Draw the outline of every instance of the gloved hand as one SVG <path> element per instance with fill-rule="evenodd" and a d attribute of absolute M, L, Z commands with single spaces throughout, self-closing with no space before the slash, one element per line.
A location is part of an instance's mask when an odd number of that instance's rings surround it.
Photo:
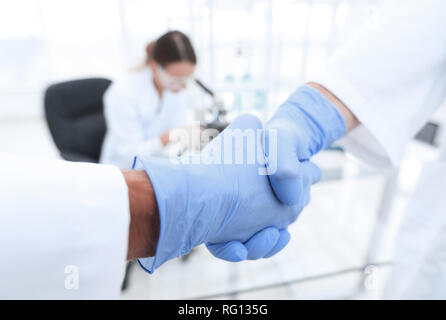
<path fill-rule="evenodd" d="M 277 137 L 277 157 L 268 157 L 268 168 L 270 181 L 276 195 L 284 204 L 293 205 L 302 202 L 302 197 L 306 197 L 309 193 L 303 192 L 307 187 L 305 181 L 306 163 L 314 154 L 327 147 L 345 134 L 346 130 L 344 119 L 335 106 L 330 102 L 316 89 L 308 85 L 304 85 L 296 90 L 278 109 L 274 116 L 265 124 L 265 142 L 267 146 L 270 140 L 272 131 Z"/>
<path fill-rule="evenodd" d="M 279 109 L 266 126 L 265 149 L 270 180 L 277 197 L 285 204 L 289 205 L 308 204 L 310 196 L 310 183 L 305 173 L 308 161 L 313 155 L 345 134 L 345 127 L 344 120 L 337 110 L 321 93 L 311 86 L 304 86 L 295 91 L 290 97 Z M 220 244 L 208 246 L 209 250 L 216 256 L 224 260 L 235 261 L 237 256 L 237 252 L 257 247 L 262 247 L 263 238 L 273 237 L 279 231 L 271 228 L 263 231 L 251 239 L 243 246 L 238 242 L 225 245 Z M 285 247 L 290 237 L 286 230 L 280 230 L 281 237 L 275 249 L 265 257 L 271 256 Z M 273 136 L 277 144 L 277 149 L 270 148 L 269 141 Z M 267 154 L 271 149 L 276 150 L 275 154 Z"/>
<path fill-rule="evenodd" d="M 273 193 L 267 176 L 259 173 L 265 169 L 263 148 L 259 137 L 262 133 L 260 121 L 255 116 L 245 115 L 238 118 L 221 134 L 211 142 L 199 157 L 181 157 L 179 163 L 173 163 L 172 160 L 152 157 L 136 157 L 134 169 L 142 168 L 147 172 L 153 185 L 160 215 L 160 234 L 155 257 L 139 259 L 140 264 L 150 273 L 168 260 L 188 253 L 194 247 L 205 242 L 212 253 L 227 260 L 236 261 L 270 256 L 280 250 L 288 242 L 289 236 L 286 230 L 287 226 L 295 220 L 305 204 L 301 203 L 294 206 L 287 206 L 278 201 Z M 301 172 L 310 185 L 320 179 L 320 169 L 316 166 L 308 162 L 302 166 Z"/>
<path fill-rule="evenodd" d="M 285 229 L 280 230 L 274 227 L 269 227 L 260 231 L 254 235 L 244 243 L 240 241 L 236 240 L 224 243 L 219 243 L 215 244 L 211 243 L 206 244 L 209 251 L 216 257 L 220 259 L 232 262 L 237 262 L 245 260 L 254 260 L 262 258 L 268 258 L 274 255 L 283 249 L 288 243 L 290 239 L 290 233 Z"/>

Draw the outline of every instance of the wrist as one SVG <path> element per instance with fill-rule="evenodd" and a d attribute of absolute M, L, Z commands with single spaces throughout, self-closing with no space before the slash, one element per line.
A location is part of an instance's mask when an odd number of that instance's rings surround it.
<path fill-rule="evenodd" d="M 143 170 L 149 176 L 153 189 L 159 214 L 159 235 L 155 255 L 141 256 L 145 259 L 139 259 L 140 263 L 147 272 L 152 273 L 161 265 L 172 258 L 185 254 L 187 250 L 186 246 L 189 242 L 187 240 L 188 233 L 184 231 L 191 229 L 190 226 L 183 225 L 180 218 L 186 212 L 190 195 L 180 192 L 186 190 L 186 184 L 185 173 L 179 166 L 172 163 L 169 159 L 154 157 L 143 157 L 137 156 L 134 165 L 134 170 Z"/>
<path fill-rule="evenodd" d="M 130 215 L 131 216 L 129 234 L 128 252 L 127 259 L 131 260 L 141 257 L 155 256 L 160 229 L 159 214 L 153 188 L 150 179 L 144 171 L 122 171 L 128 187 L 129 193 Z"/>
<path fill-rule="evenodd" d="M 324 97 L 334 105 L 342 116 L 344 120 L 346 128 L 347 133 L 359 125 L 359 121 L 346 105 L 334 94 L 322 85 L 310 81 L 307 85 L 313 87 L 319 91 Z"/>
<path fill-rule="evenodd" d="M 155 256 L 144 259 L 139 259 L 140 263 L 147 272 L 152 273 L 160 266 L 169 260 L 186 254 L 194 247 L 211 240 L 217 240 L 216 225 L 222 225 L 220 219 L 225 216 L 219 212 L 231 212 L 234 201 L 230 201 L 235 193 L 233 184 L 221 185 L 222 180 L 220 166 L 210 164 L 205 166 L 195 163 L 193 157 L 185 157 L 173 164 L 172 159 L 138 156 L 133 167 L 137 170 L 145 170 L 150 178 L 156 197 L 158 207 L 160 223 L 160 232 Z M 205 177 L 202 172 L 207 172 Z M 220 186 L 216 187 L 219 182 Z"/>
<path fill-rule="evenodd" d="M 282 119 L 286 119 L 292 122 L 292 126 L 299 136 L 299 141 L 306 144 L 310 157 L 330 145 L 345 134 L 346 130 L 346 125 L 343 117 L 335 105 L 326 98 L 322 93 L 312 86 L 305 85 L 298 88 L 279 109 L 277 113 L 272 119 L 276 118 L 276 115 Z M 300 159 L 304 161 L 309 159 Z"/>

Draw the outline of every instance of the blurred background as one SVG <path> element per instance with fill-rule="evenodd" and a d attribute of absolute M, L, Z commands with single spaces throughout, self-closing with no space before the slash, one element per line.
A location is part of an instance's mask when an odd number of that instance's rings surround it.
<path fill-rule="evenodd" d="M 193 42 L 199 61 L 197 72 L 200 78 L 221 94 L 230 107 L 240 111 L 247 108 L 254 108 L 266 112 L 285 99 L 290 92 L 307 76 L 316 71 L 339 43 L 355 30 L 373 10 L 374 1 L 367 0 L 347 1 L 242 0 L 238 1 L 178 0 L 155 1 L 145 0 L 63 0 L 0 0 L 0 100 L 2 118 L 35 118 L 42 115 L 41 98 L 43 91 L 49 83 L 76 78 L 96 76 L 119 77 L 144 59 L 144 48 L 148 41 L 153 40 L 168 30 L 179 30 L 187 34 Z"/>
<path fill-rule="evenodd" d="M 43 107 L 44 92 L 49 85 L 63 81 L 93 77 L 118 78 L 143 61 L 145 44 L 169 30 L 180 30 L 190 36 L 198 56 L 196 76 L 209 86 L 221 99 L 230 116 L 245 112 L 255 113 L 265 120 L 296 87 L 321 68 L 332 52 L 371 16 L 379 2 L 371 0 L 233 0 L 0 0 L 0 151 L 32 157 L 61 158 L 48 130 Z M 122 295 L 122 299 L 242 298 L 246 299 L 377 298 L 391 266 L 394 237 L 423 160 L 433 159 L 442 140 L 441 124 L 446 117 L 439 112 L 427 128 L 409 147 L 401 167 L 385 172 L 377 172 L 350 158 L 337 147 L 323 152 L 315 159 L 324 171 L 324 180 L 313 188 L 311 203 L 291 228 L 292 240 L 289 246 L 273 259 L 235 264 L 216 260 L 201 246 L 186 258 L 171 261 L 150 276 L 136 266 L 129 269 L 127 286 Z M 199 108 L 209 103 L 203 92 L 194 87 L 187 89 Z"/>

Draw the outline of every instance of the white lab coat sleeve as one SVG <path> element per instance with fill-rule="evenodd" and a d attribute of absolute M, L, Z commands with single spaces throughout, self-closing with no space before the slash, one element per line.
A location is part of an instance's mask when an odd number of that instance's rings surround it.
<path fill-rule="evenodd" d="M 397 3 L 396 7 L 383 7 L 342 47 L 337 51 L 323 72 L 318 76 L 309 80 L 321 83 L 341 99 L 360 121 L 362 125 L 346 136 L 341 142 L 351 152 L 370 164 L 382 167 L 397 165 L 402 156 L 405 146 L 446 98 L 446 23 L 446 0 L 429 0 L 423 1 L 411 0 Z"/>
<path fill-rule="evenodd" d="M 101 163 L 115 165 L 121 168 L 126 169 L 131 168 L 136 154 L 152 154 L 159 153 L 163 147 L 159 137 L 148 138 L 144 136 L 145 128 L 141 128 L 142 122 L 136 108 L 137 103 L 120 88 L 111 87 L 106 93 L 104 97 L 104 109 L 107 125 L 107 134 L 104 143 L 101 156 Z"/>
<path fill-rule="evenodd" d="M 194 119 L 194 110 L 193 106 L 195 102 L 190 94 L 185 92 L 181 92 L 177 94 L 177 102 L 175 110 L 175 116 L 172 123 L 171 128 L 183 128 L 192 124 Z"/>
<path fill-rule="evenodd" d="M 0 299 L 99 299 L 118 298 L 125 270 L 128 241 L 129 219 L 129 205 L 127 185 L 119 169 L 111 166 L 82 163 L 73 163 L 55 160 L 40 160 L 0 155 Z"/>

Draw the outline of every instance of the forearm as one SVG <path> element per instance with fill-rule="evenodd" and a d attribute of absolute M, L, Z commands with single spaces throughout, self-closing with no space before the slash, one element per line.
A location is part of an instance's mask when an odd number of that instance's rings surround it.
<path fill-rule="evenodd" d="M 127 259 L 130 260 L 142 257 L 149 257 L 155 255 L 160 229 L 159 213 L 153 188 L 149 178 L 145 171 L 122 171 L 128 187 L 130 209 L 130 215 L 131 219 L 130 224 Z"/>
<path fill-rule="evenodd" d="M 308 85 L 313 87 L 323 94 L 325 98 L 331 102 L 338 110 L 343 117 L 345 122 L 346 128 L 347 133 L 355 128 L 360 124 L 358 120 L 355 116 L 345 104 L 330 91 L 328 89 L 317 83 L 309 82 Z"/>

